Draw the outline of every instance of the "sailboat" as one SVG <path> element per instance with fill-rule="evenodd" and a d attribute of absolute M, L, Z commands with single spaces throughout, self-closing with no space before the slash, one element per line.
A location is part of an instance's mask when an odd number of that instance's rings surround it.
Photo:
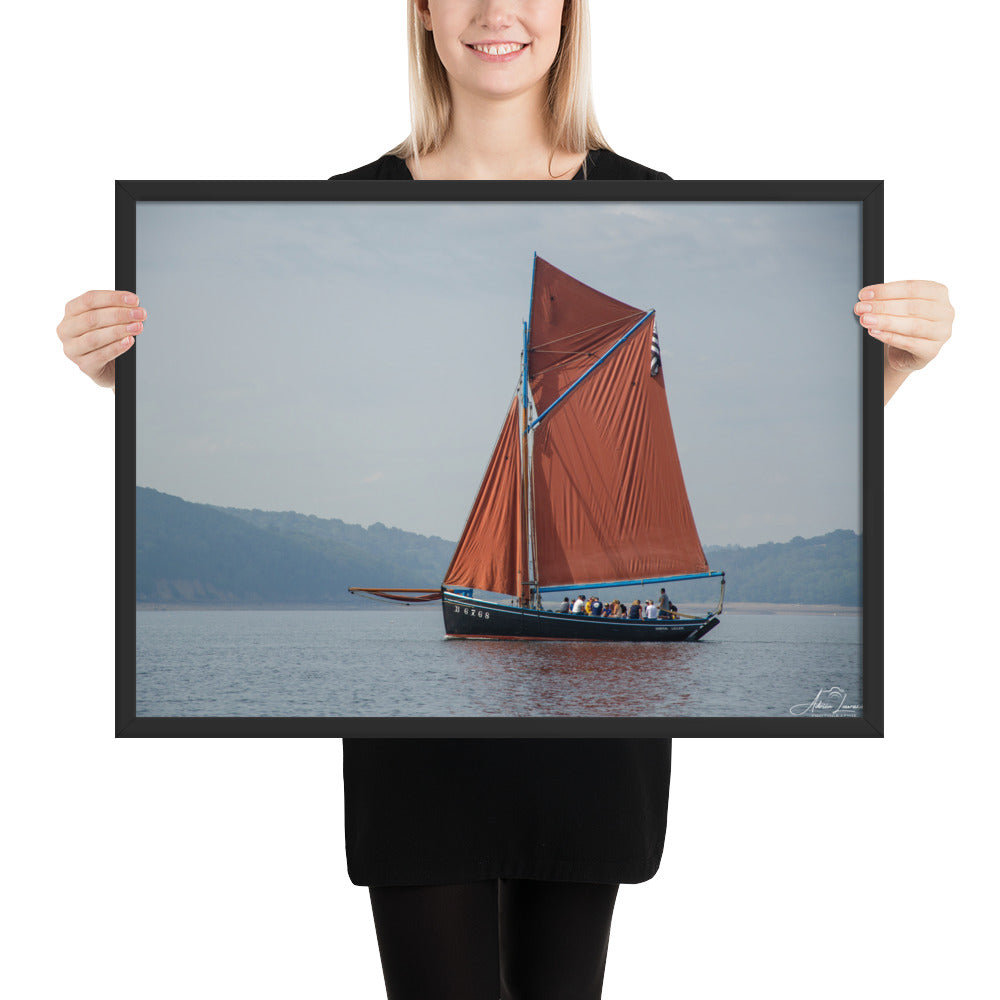
<path fill-rule="evenodd" d="M 724 573 L 710 571 L 695 526 L 676 449 L 665 391 L 654 311 L 632 307 L 587 285 L 535 255 L 519 383 L 463 531 L 441 587 L 430 591 L 350 588 L 352 592 L 409 602 L 441 599 L 446 635 L 457 638 L 619 641 L 697 641 L 719 623 L 725 587 Z M 721 582 L 718 608 L 709 614 L 634 619 L 570 613 L 544 608 L 545 595 L 581 596 L 612 587 L 619 595 L 637 586 L 716 577 Z"/>

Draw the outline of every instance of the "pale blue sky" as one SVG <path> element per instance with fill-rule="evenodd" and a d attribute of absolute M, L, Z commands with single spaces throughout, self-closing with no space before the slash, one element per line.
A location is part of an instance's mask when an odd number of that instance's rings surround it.
<path fill-rule="evenodd" d="M 589 285 L 639 308 L 656 308 L 668 398 L 691 503 L 703 544 L 750 544 L 860 527 L 860 329 L 851 311 L 860 283 L 860 207 L 843 203 L 358 203 L 141 203 L 137 209 L 137 290 L 150 316 L 137 347 L 137 482 L 196 502 L 302 512 L 364 524 L 376 522 L 457 540 L 518 377 L 523 320 L 527 317 L 533 251 Z"/>

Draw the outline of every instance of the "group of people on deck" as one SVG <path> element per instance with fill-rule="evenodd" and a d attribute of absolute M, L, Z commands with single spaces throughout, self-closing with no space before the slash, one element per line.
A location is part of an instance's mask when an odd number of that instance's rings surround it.
<path fill-rule="evenodd" d="M 564 597 L 559 613 L 568 613 L 609 618 L 620 618 L 636 620 L 653 620 L 676 617 L 677 607 L 670 600 L 664 588 L 661 588 L 659 601 L 655 604 L 650 600 L 646 600 L 644 604 L 637 599 L 629 605 L 616 599 L 605 604 L 597 597 L 587 598 L 582 594 L 572 603 L 569 597 Z"/>

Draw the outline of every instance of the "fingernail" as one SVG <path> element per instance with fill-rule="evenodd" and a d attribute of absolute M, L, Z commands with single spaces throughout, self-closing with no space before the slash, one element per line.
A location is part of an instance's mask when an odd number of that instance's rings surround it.
<path fill-rule="evenodd" d="M 132 333 L 137 333 L 141 331 L 142 327 L 142 323 L 140 322 L 130 323 L 126 328 L 127 332 Z"/>
<path fill-rule="evenodd" d="M 144 320 L 146 317 L 146 311 L 140 308 L 131 310 L 130 314 L 130 318 L 133 319 Z"/>
<path fill-rule="evenodd" d="M 122 346 L 126 348 L 130 346 L 134 341 L 134 337 L 128 336 L 120 342 Z"/>
<path fill-rule="evenodd" d="M 873 289 L 869 288 L 861 289 L 860 296 L 861 300 L 872 299 L 875 297 L 875 293 Z"/>
<path fill-rule="evenodd" d="M 856 308 L 859 314 L 864 314 L 869 312 L 873 309 L 872 305 L 865 303 L 861 303 Z"/>
<path fill-rule="evenodd" d="M 131 293 L 126 293 L 122 296 L 122 300 L 125 305 L 134 305 L 138 304 L 138 297 Z"/>

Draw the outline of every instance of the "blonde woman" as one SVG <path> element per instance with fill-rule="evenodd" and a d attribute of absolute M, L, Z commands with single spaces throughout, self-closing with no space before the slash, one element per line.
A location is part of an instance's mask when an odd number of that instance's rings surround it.
<path fill-rule="evenodd" d="M 348 867 L 352 882 L 369 886 L 388 997 L 483 1000 L 562 996 L 594 1000 L 601 994 L 612 914 L 618 885 L 651 879 L 660 862 L 666 825 L 671 749 L 669 740 L 346 740 L 343 746 Z M 595 120 L 590 94 L 587 0 L 413 0 L 408 6 L 412 134 L 381 158 L 335 179 L 553 179 L 670 179 L 611 151 Z M 945 287 L 931 282 L 901 282 L 863 289 L 854 308 L 871 335 L 885 343 L 884 397 L 887 401 L 910 372 L 927 364 L 950 334 L 953 315 Z M 67 354 L 95 383 L 114 387 L 115 358 L 131 347 L 147 316 L 132 293 L 93 290 L 69 302 L 57 331 Z"/>

